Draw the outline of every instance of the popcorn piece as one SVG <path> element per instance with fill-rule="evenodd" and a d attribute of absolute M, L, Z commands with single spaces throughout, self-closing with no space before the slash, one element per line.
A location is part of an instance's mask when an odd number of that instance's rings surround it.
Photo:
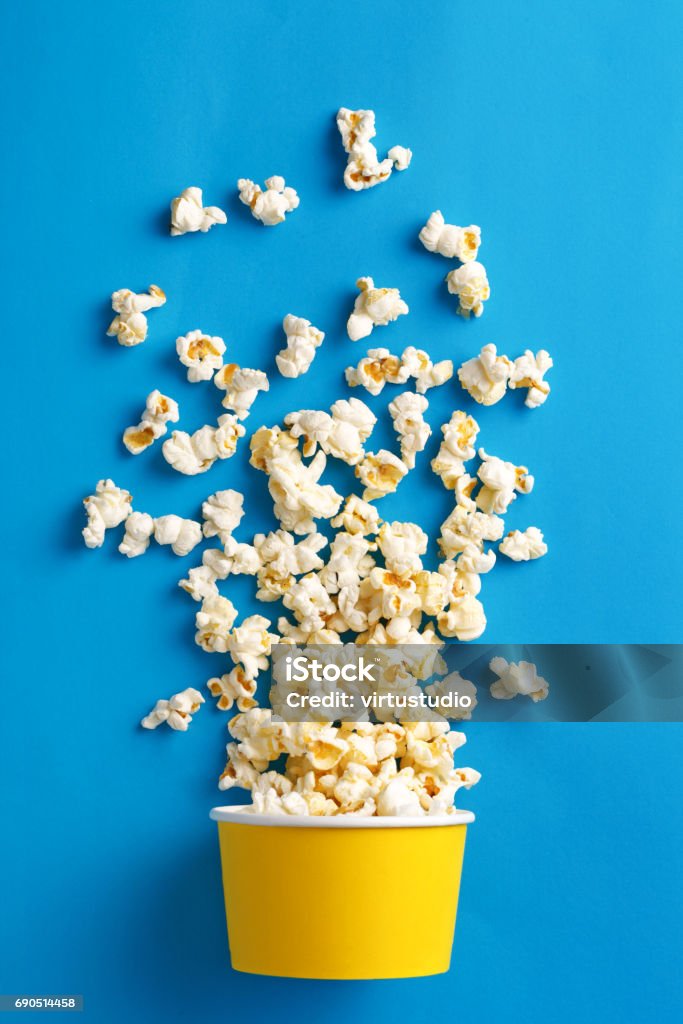
<path fill-rule="evenodd" d="M 238 665 L 231 672 L 220 677 L 214 677 L 208 681 L 207 686 L 212 695 L 219 698 L 216 706 L 221 710 L 230 710 L 236 702 L 239 712 L 245 712 L 258 705 L 255 697 L 257 686 L 256 679 L 246 677 L 243 669 Z"/>
<path fill-rule="evenodd" d="M 354 309 L 347 322 L 347 331 L 349 338 L 354 342 L 370 335 L 375 326 L 384 326 L 395 320 L 400 316 L 409 312 L 407 304 L 401 299 L 399 290 L 392 288 L 375 288 L 372 277 L 362 277 L 357 280 L 356 284 L 360 291 L 355 301 Z"/>
<path fill-rule="evenodd" d="M 348 367 L 345 372 L 346 381 L 350 387 L 363 386 L 371 395 L 378 395 L 383 389 L 386 383 L 401 384 L 405 383 L 410 377 L 410 370 L 399 357 L 391 355 L 388 349 L 384 348 L 370 349 L 367 356 L 361 359 L 356 367 Z"/>
<path fill-rule="evenodd" d="M 268 657 L 271 652 L 271 645 L 279 639 L 277 635 L 269 632 L 270 620 L 260 615 L 252 615 L 243 620 L 242 625 L 232 630 L 227 639 L 227 650 L 236 666 L 241 666 L 241 671 L 244 679 L 249 680 L 255 679 L 260 671 L 268 668 Z"/>
<path fill-rule="evenodd" d="M 355 467 L 355 473 L 365 488 L 362 497 L 364 501 L 375 500 L 395 491 L 400 481 L 408 472 L 407 466 L 394 454 L 384 449 L 380 449 L 377 453 L 367 453 L 363 461 Z"/>
<path fill-rule="evenodd" d="M 106 333 L 112 337 L 116 337 L 120 345 L 127 347 L 132 347 L 144 342 L 147 336 L 148 326 L 147 318 L 144 314 L 151 309 L 161 307 L 166 301 L 166 296 L 162 289 L 155 285 L 150 285 L 147 294 L 137 294 L 127 289 L 121 289 L 112 293 L 112 308 L 118 314 L 112 321 Z"/>
<path fill-rule="evenodd" d="M 365 455 L 363 444 L 370 436 L 377 421 L 376 417 L 365 403 L 355 398 L 338 400 L 331 407 L 332 418 L 331 429 L 328 436 L 321 444 L 325 453 L 341 460 L 351 466 L 358 464 Z"/>
<path fill-rule="evenodd" d="M 456 505 L 454 509 L 441 526 L 441 536 L 438 542 L 443 555 L 447 558 L 451 558 L 465 550 L 470 543 L 482 548 L 484 541 L 497 541 L 503 536 L 504 522 L 500 517 L 478 511 L 471 511 L 460 505 Z"/>
<path fill-rule="evenodd" d="M 420 556 L 427 552 L 428 536 L 417 524 L 405 522 L 384 522 L 378 534 L 378 546 L 384 558 L 386 567 L 388 571 L 400 577 L 412 576 L 422 570 L 422 564 Z"/>
<path fill-rule="evenodd" d="M 191 596 L 193 600 L 201 602 L 206 598 L 220 595 L 216 583 L 217 577 L 208 565 L 202 564 L 201 566 L 190 569 L 188 573 L 188 577 L 179 581 L 178 585 L 183 589 Z"/>
<path fill-rule="evenodd" d="M 456 258 L 465 263 L 476 260 L 481 240 L 481 232 L 479 226 L 471 225 L 465 228 L 445 223 L 442 213 L 437 210 L 431 214 L 427 222 L 419 234 L 419 239 L 428 251 L 439 254 L 449 259 Z"/>
<path fill-rule="evenodd" d="M 313 410 L 302 410 L 289 413 L 285 416 L 285 422 L 293 438 L 304 438 L 303 453 L 307 457 L 315 454 L 319 445 L 323 445 L 328 439 L 332 429 L 332 417 L 323 411 Z"/>
<path fill-rule="evenodd" d="M 315 532 L 314 518 L 330 519 L 338 511 L 342 498 L 331 485 L 323 485 L 318 482 L 326 466 L 326 455 L 319 451 L 309 465 L 304 465 L 299 456 L 298 461 L 291 454 L 272 457 L 268 463 L 269 480 L 268 487 L 274 502 L 274 513 L 280 521 L 282 528 L 300 535 Z"/>
<path fill-rule="evenodd" d="M 197 382 L 211 379 L 214 374 L 223 364 L 223 357 L 226 347 L 222 338 L 206 336 L 199 330 L 195 330 L 176 339 L 176 349 L 181 363 L 188 368 L 187 379 L 191 382 Z"/>
<path fill-rule="evenodd" d="M 203 696 L 195 689 L 190 687 L 166 700 L 159 700 L 149 714 L 140 723 L 144 729 L 154 729 L 164 722 L 172 729 L 176 731 L 187 731 L 193 716 L 204 702 Z"/>
<path fill-rule="evenodd" d="M 241 368 L 234 363 L 224 365 L 215 373 L 214 380 L 215 385 L 226 393 L 222 400 L 223 407 L 233 411 L 240 420 L 246 418 L 259 391 L 269 392 L 269 381 L 264 371 L 245 368 Z"/>
<path fill-rule="evenodd" d="M 243 503 L 245 498 L 241 493 L 231 489 L 227 489 L 212 494 L 202 503 L 202 515 L 204 520 L 203 531 L 205 537 L 218 536 L 224 546 L 234 530 L 239 524 L 244 514 Z"/>
<path fill-rule="evenodd" d="M 486 618 L 482 603 L 472 594 L 466 592 L 450 603 L 448 609 L 439 613 L 437 620 L 440 633 L 445 637 L 455 637 L 461 641 L 471 641 L 477 639 L 484 632 L 486 625 Z"/>
<path fill-rule="evenodd" d="M 478 454 L 482 462 L 477 473 L 483 485 L 476 496 L 476 504 L 484 513 L 504 513 L 512 501 L 516 499 L 518 493 L 528 494 L 533 490 L 534 478 L 523 465 L 518 467 L 495 456 L 488 456 L 484 449 L 480 448 Z"/>
<path fill-rule="evenodd" d="M 228 221 L 224 211 L 215 206 L 203 207 L 202 190 L 197 187 L 190 187 L 182 191 L 180 196 L 173 199 L 171 203 L 171 221 L 170 234 L 174 236 L 197 231 L 206 232 L 216 224 L 224 224 Z"/>
<path fill-rule="evenodd" d="M 162 449 L 165 460 L 177 471 L 187 475 L 194 475 L 205 472 L 212 466 L 217 459 L 226 459 L 232 457 L 235 453 L 238 439 L 245 434 L 245 429 L 232 414 L 225 414 L 218 418 L 217 427 L 206 425 L 190 435 L 182 431 L 173 431 L 171 437 L 164 442 Z"/>
<path fill-rule="evenodd" d="M 396 431 L 400 440 L 402 462 L 409 468 L 413 468 L 415 464 L 415 454 L 423 450 L 432 431 L 430 425 L 424 421 L 424 413 L 428 407 L 428 400 L 422 395 L 409 392 L 404 392 L 391 402 L 388 408 Z"/>
<path fill-rule="evenodd" d="M 284 596 L 283 601 L 285 607 L 292 611 L 300 627 L 306 631 L 313 632 L 323 629 L 327 624 L 326 619 L 335 613 L 335 606 L 317 575 L 310 573 L 295 582 Z"/>
<path fill-rule="evenodd" d="M 475 456 L 475 444 L 479 429 L 477 422 L 470 416 L 459 410 L 453 413 L 449 422 L 441 427 L 443 438 L 438 454 L 431 462 L 431 468 L 441 479 L 445 487 L 450 490 L 454 489 L 458 480 L 465 472 L 464 463 Z"/>
<path fill-rule="evenodd" d="M 425 692 L 430 696 L 438 698 L 440 702 L 438 710 L 447 718 L 457 720 L 470 720 L 474 709 L 478 704 L 476 687 L 472 682 L 463 678 L 459 672 L 455 671 L 425 687 Z M 449 708 L 440 703 L 450 696 L 453 701 L 453 706 Z"/>
<path fill-rule="evenodd" d="M 133 512 L 126 518 L 124 536 L 118 548 L 119 552 L 130 558 L 142 555 L 147 549 L 154 531 L 154 519 L 146 513 Z"/>
<path fill-rule="evenodd" d="M 285 179 L 280 176 L 273 176 L 265 180 L 266 190 L 264 191 L 255 183 L 248 179 L 239 179 L 238 184 L 240 202 L 250 207 L 253 216 L 267 226 L 273 226 L 285 221 L 285 215 L 298 207 L 300 200 L 295 190 L 290 187 L 285 187 Z"/>
<path fill-rule="evenodd" d="M 446 277 L 449 293 L 459 296 L 459 304 L 458 313 L 468 319 L 471 313 L 476 317 L 481 316 L 484 308 L 483 304 L 490 296 L 490 289 L 484 266 L 476 261 L 471 261 L 452 271 Z"/>
<path fill-rule="evenodd" d="M 491 696 L 497 699 L 509 700 L 518 695 L 529 696 L 535 703 L 544 700 L 549 694 L 549 685 L 547 681 L 538 675 L 535 664 L 522 661 L 518 663 L 510 662 L 501 657 L 494 657 L 489 664 L 489 668 L 500 678 L 490 686 Z"/>
<path fill-rule="evenodd" d="M 154 519 L 154 538 L 161 545 L 171 545 L 173 552 L 180 557 L 187 555 L 202 539 L 202 529 L 199 523 L 189 519 L 184 519 L 174 514 L 170 514 Z"/>
<path fill-rule="evenodd" d="M 136 455 L 140 453 L 148 447 L 158 438 L 166 434 L 168 422 L 177 422 L 179 418 L 179 412 L 177 402 L 155 389 L 147 397 L 145 410 L 142 415 L 140 423 L 134 427 L 128 427 L 123 433 L 123 443 L 130 453 Z"/>
<path fill-rule="evenodd" d="M 342 107 L 338 112 L 336 121 L 348 159 L 344 177 L 344 184 L 348 189 L 359 191 L 372 187 L 386 180 L 391 174 L 393 169 L 401 171 L 408 167 L 412 158 L 412 152 L 404 147 L 394 146 L 389 151 L 386 159 L 379 161 L 376 147 L 369 141 L 376 136 L 374 111 L 368 110 L 359 110 L 353 111 Z"/>
<path fill-rule="evenodd" d="M 497 403 L 505 394 L 509 377 L 513 366 L 507 356 L 497 356 L 497 347 L 491 343 L 482 348 L 479 355 L 463 363 L 458 372 L 458 377 L 463 388 L 480 404 L 487 406 Z"/>
<path fill-rule="evenodd" d="M 325 334 L 313 326 L 309 321 L 291 314 L 284 316 L 283 325 L 287 340 L 286 348 L 280 351 L 275 358 L 278 369 L 283 376 L 289 378 L 296 378 L 307 372 L 311 365 L 315 356 L 316 350 L 323 342 Z"/>
<path fill-rule="evenodd" d="M 536 559 L 546 554 L 548 549 L 544 541 L 542 532 L 536 527 L 530 527 L 523 531 L 515 530 L 508 533 L 499 546 L 499 551 L 516 562 Z"/>
<path fill-rule="evenodd" d="M 100 547 L 103 543 L 106 530 L 120 525 L 132 512 L 132 497 L 129 492 L 117 487 L 111 479 L 105 479 L 98 482 L 95 494 L 86 497 L 83 501 L 88 521 L 86 527 L 81 531 L 87 548 Z"/>
<path fill-rule="evenodd" d="M 196 627 L 195 642 L 204 650 L 208 652 L 227 653 L 230 637 L 230 633 L 238 612 L 230 600 L 220 595 L 213 595 L 203 599 L 200 610 L 196 614 Z"/>
<path fill-rule="evenodd" d="M 510 370 L 509 385 L 511 389 L 522 388 L 528 388 L 525 405 L 530 408 L 536 408 L 545 402 L 550 392 L 550 386 L 544 379 L 544 375 L 553 365 L 553 361 L 549 354 L 546 350 L 540 350 L 534 355 L 533 351 L 526 349 L 524 354 L 515 360 Z"/>
<path fill-rule="evenodd" d="M 410 376 L 416 380 L 416 389 L 419 394 L 423 394 L 432 387 L 439 386 L 451 379 L 453 375 L 453 363 L 450 359 L 433 364 L 426 351 L 410 346 L 404 350 L 402 357 L 402 364 L 408 371 Z"/>
<path fill-rule="evenodd" d="M 356 494 L 351 494 L 347 499 L 341 512 L 331 521 L 331 525 L 336 528 L 341 529 L 350 534 L 372 535 L 378 532 L 381 522 L 378 511 L 374 506 L 363 500 Z"/>

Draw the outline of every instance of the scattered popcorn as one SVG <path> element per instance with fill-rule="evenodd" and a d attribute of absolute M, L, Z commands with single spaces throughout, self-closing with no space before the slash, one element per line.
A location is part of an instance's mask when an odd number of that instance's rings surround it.
<path fill-rule="evenodd" d="M 245 368 L 241 368 L 235 363 L 223 365 L 214 375 L 214 384 L 220 389 L 226 392 L 222 402 L 223 407 L 234 412 L 241 421 L 248 415 L 252 405 L 260 391 L 269 392 L 269 381 L 264 371 Z"/>
<path fill-rule="evenodd" d="M 377 533 L 382 522 L 376 507 L 363 500 L 358 495 L 352 494 L 347 499 L 341 512 L 331 521 L 331 525 L 337 529 L 341 529 L 350 534 L 372 535 Z"/>
<path fill-rule="evenodd" d="M 207 686 L 212 695 L 219 698 L 216 705 L 221 710 L 230 710 L 235 703 L 240 712 L 245 712 L 258 705 L 255 697 L 257 685 L 256 678 L 247 678 L 241 666 L 236 666 L 231 672 L 218 678 L 214 677 L 208 681 Z"/>
<path fill-rule="evenodd" d="M 305 631 L 312 632 L 323 629 L 327 624 L 327 618 L 333 615 L 335 611 L 335 606 L 319 578 L 316 574 L 310 573 L 294 582 L 283 598 L 283 604 L 288 610 L 292 611 L 300 627 Z"/>
<path fill-rule="evenodd" d="M 142 555 L 147 549 L 154 531 L 154 519 L 146 513 L 133 512 L 126 518 L 124 536 L 118 548 L 119 552 L 130 558 Z"/>
<path fill-rule="evenodd" d="M 161 307 L 166 301 L 166 296 L 162 289 L 155 285 L 151 285 L 147 293 L 137 294 L 128 289 L 121 289 L 112 293 L 112 309 L 118 314 L 112 321 L 106 333 L 112 337 L 116 337 L 120 345 L 127 347 L 132 347 L 144 342 L 147 336 L 148 326 L 147 318 L 144 314 L 151 309 Z"/>
<path fill-rule="evenodd" d="M 510 369 L 509 385 L 511 389 L 522 388 L 528 389 L 525 404 L 528 408 L 536 408 L 545 402 L 550 392 L 550 386 L 544 379 L 544 375 L 553 365 L 553 361 L 549 354 L 546 350 L 540 350 L 535 354 L 530 350 L 525 350 L 524 355 L 517 358 Z"/>
<path fill-rule="evenodd" d="M 459 304 L 458 313 L 468 319 L 471 313 L 476 317 L 481 316 L 484 308 L 483 304 L 490 296 L 490 289 L 484 266 L 480 263 L 473 260 L 454 270 L 450 271 L 446 278 L 449 293 L 459 296 Z"/>
<path fill-rule="evenodd" d="M 436 364 L 432 363 L 431 359 L 425 351 L 409 345 L 402 354 L 402 364 L 408 371 L 410 376 L 416 380 L 416 390 L 419 394 L 423 394 L 432 387 L 439 386 L 451 379 L 453 375 L 453 362 L 449 360 L 444 360 Z"/>
<path fill-rule="evenodd" d="M 195 689 L 190 687 L 166 700 L 158 700 L 154 708 L 140 723 L 144 729 L 154 729 L 164 722 L 172 729 L 176 731 L 187 731 L 193 716 L 204 702 L 202 695 Z"/>
<path fill-rule="evenodd" d="M 326 465 L 326 457 L 323 451 L 318 451 L 309 465 L 304 464 L 298 450 L 297 441 L 289 432 L 274 428 L 262 427 L 252 435 L 250 446 L 252 454 L 249 464 L 267 473 L 269 491 L 274 502 L 274 512 L 283 529 L 299 535 L 315 532 L 314 518 L 330 519 L 338 511 L 342 498 L 331 485 L 322 485 L 318 483 Z"/>
<path fill-rule="evenodd" d="M 447 609 L 439 613 L 437 620 L 440 633 L 445 637 L 455 637 L 461 641 L 471 641 L 477 639 L 484 632 L 486 625 L 486 618 L 482 604 L 472 593 L 464 592 L 463 594 L 451 602 Z"/>
<path fill-rule="evenodd" d="M 425 692 L 429 695 L 442 700 L 450 694 L 457 695 L 460 702 L 464 698 L 468 699 L 470 703 L 467 707 L 463 707 L 461 703 L 456 704 L 451 708 L 444 708 L 440 711 L 446 718 L 458 720 L 470 720 L 474 709 L 478 704 L 476 686 L 470 681 L 463 678 L 459 672 L 455 671 L 425 687 Z"/>
<path fill-rule="evenodd" d="M 201 566 L 190 569 L 188 573 L 188 577 L 179 581 L 178 585 L 183 589 L 191 596 L 193 600 L 200 602 L 207 598 L 214 596 L 218 596 L 219 592 L 216 583 L 217 577 L 209 565 L 202 564 Z"/>
<path fill-rule="evenodd" d="M 490 686 L 491 696 L 497 699 L 509 700 L 518 695 L 528 696 L 535 702 L 543 700 L 549 695 L 549 685 L 547 681 L 538 675 L 535 664 L 522 661 L 518 663 L 508 663 L 504 657 L 494 657 L 489 664 L 489 668 L 500 678 Z"/>
<path fill-rule="evenodd" d="M 512 365 L 507 356 L 498 356 L 495 344 L 488 344 L 482 348 L 479 356 L 464 362 L 458 371 L 458 377 L 463 388 L 480 404 L 487 406 L 497 403 L 505 394 Z"/>
<path fill-rule="evenodd" d="M 422 570 L 422 562 L 420 556 L 425 554 L 427 550 L 428 538 L 426 533 L 416 524 L 404 522 L 384 522 L 378 534 L 378 546 L 384 558 L 386 569 L 390 572 L 400 577 L 413 576 Z"/>
<path fill-rule="evenodd" d="M 338 112 L 336 119 L 344 148 L 348 156 L 347 165 L 344 176 L 344 184 L 348 189 L 359 191 L 372 187 L 386 180 L 394 169 L 401 171 L 408 167 L 412 158 L 412 151 L 401 146 L 393 146 L 384 160 L 379 161 L 376 147 L 369 141 L 376 136 L 374 111 L 368 110 L 358 110 L 354 111 L 341 107 Z"/>
<path fill-rule="evenodd" d="M 188 554 L 202 539 L 202 529 L 199 523 L 192 520 L 182 518 L 174 514 L 170 514 L 154 519 L 154 538 L 161 545 L 171 545 L 173 553 L 181 557 Z"/>
<path fill-rule="evenodd" d="M 173 199 L 171 203 L 171 221 L 170 234 L 174 236 L 197 231 L 206 232 L 216 224 L 224 224 L 228 221 L 224 211 L 215 206 L 203 207 L 202 190 L 197 187 L 190 187 L 182 191 L 180 196 Z"/>
<path fill-rule="evenodd" d="M 355 398 L 338 400 L 331 406 L 332 420 L 330 433 L 322 445 L 324 452 L 352 466 L 356 466 L 365 455 L 363 444 L 370 436 L 377 421 L 376 417 L 365 403 Z"/>
<path fill-rule="evenodd" d="M 296 378 L 307 372 L 311 365 L 315 356 L 316 350 L 323 342 L 325 334 L 313 326 L 309 321 L 288 313 L 284 318 L 283 325 L 287 340 L 286 347 L 277 354 L 275 358 L 278 369 L 283 376 L 289 378 Z"/>
<path fill-rule="evenodd" d="M 266 190 L 264 191 L 255 183 L 248 179 L 239 179 L 238 184 L 240 202 L 250 207 L 253 216 L 267 226 L 273 226 L 283 222 L 286 214 L 297 208 L 300 201 L 296 191 L 290 187 L 285 187 L 285 178 L 278 176 L 273 176 L 265 180 Z"/>
<path fill-rule="evenodd" d="M 223 357 L 226 347 L 222 338 L 206 336 L 199 330 L 195 330 L 176 339 L 176 349 L 181 363 L 188 368 L 187 379 L 192 383 L 211 379 L 216 371 L 223 365 Z"/>
<path fill-rule="evenodd" d="M 504 528 L 504 521 L 498 516 L 468 509 L 460 505 L 456 505 L 441 527 L 441 536 L 438 542 L 441 550 L 445 558 L 449 559 L 462 552 L 471 543 L 480 546 L 486 541 L 497 541 L 502 537 Z"/>
<path fill-rule="evenodd" d="M 526 561 L 539 558 L 546 554 L 548 549 L 544 541 L 542 532 L 536 527 L 530 527 L 523 531 L 515 530 L 508 533 L 499 546 L 499 551 L 514 561 Z"/>
<path fill-rule="evenodd" d="M 100 547 L 103 543 L 106 530 L 120 525 L 132 513 L 132 496 L 126 491 L 117 487 L 111 479 L 105 479 L 98 482 L 95 494 L 82 499 L 88 521 L 86 527 L 81 531 L 87 548 Z"/>
<path fill-rule="evenodd" d="M 477 473 L 483 485 L 476 495 L 476 504 L 484 513 L 504 513 L 512 501 L 516 499 L 517 493 L 528 494 L 533 490 L 534 478 L 523 465 L 518 467 L 495 456 L 488 456 L 484 449 L 480 448 L 478 454 L 482 462 Z"/>
<path fill-rule="evenodd" d="M 470 416 L 460 410 L 453 412 L 449 422 L 441 427 L 443 438 L 437 456 L 431 461 L 431 467 L 434 473 L 439 476 L 447 489 L 452 490 L 456 487 L 458 481 L 465 473 L 464 463 L 475 457 L 475 444 L 479 429 L 477 422 Z"/>
<path fill-rule="evenodd" d="M 238 439 L 245 434 L 245 428 L 233 415 L 227 413 L 218 418 L 217 427 L 206 425 L 190 435 L 182 431 L 173 431 L 171 437 L 163 443 L 162 450 L 165 459 L 173 469 L 186 475 L 194 475 L 205 472 L 212 466 L 217 459 L 226 459 L 232 457 L 235 453 Z"/>
<path fill-rule="evenodd" d="M 260 615 L 253 615 L 244 619 L 242 625 L 233 629 L 227 640 L 227 650 L 235 665 L 239 666 L 245 679 L 250 680 L 256 678 L 259 672 L 268 667 L 268 658 L 271 652 L 271 645 L 279 639 L 278 635 L 268 632 L 270 620 Z"/>
<path fill-rule="evenodd" d="M 410 378 L 410 371 L 397 356 L 392 356 L 387 348 L 369 349 L 367 356 L 361 359 L 356 367 L 348 367 L 345 372 L 346 381 L 350 387 L 363 386 L 371 395 L 378 395 L 383 389 L 386 383 L 403 384 Z"/>
<path fill-rule="evenodd" d="M 202 503 L 203 530 L 204 536 L 209 538 L 217 535 L 222 544 L 226 544 L 233 531 L 239 524 L 244 515 L 243 503 L 245 498 L 241 493 L 231 489 L 227 489 L 212 494 Z"/>
<path fill-rule="evenodd" d="M 355 473 L 365 488 L 362 497 L 364 501 L 372 501 L 395 491 L 400 481 L 408 472 L 407 466 L 394 454 L 384 449 L 380 449 L 377 453 L 368 453 L 363 460 L 355 468 Z"/>
<path fill-rule="evenodd" d="M 123 443 L 130 453 L 135 455 L 140 453 L 148 447 L 158 438 L 166 434 L 168 429 L 166 423 L 171 422 L 178 422 L 179 412 L 177 402 L 155 389 L 147 397 L 145 410 L 142 415 L 140 423 L 136 426 L 126 428 L 123 435 Z"/>
<path fill-rule="evenodd" d="M 354 309 L 347 322 L 347 331 L 349 338 L 354 342 L 370 335 L 375 326 L 384 326 L 395 320 L 400 316 L 409 312 L 407 304 L 401 299 L 399 290 L 394 288 L 375 288 L 372 277 L 362 277 L 357 280 L 356 284 L 360 292 L 355 301 Z"/>
<path fill-rule="evenodd" d="M 419 239 L 428 251 L 439 254 L 449 259 L 456 258 L 465 263 L 476 260 L 481 240 L 481 232 L 479 226 L 471 225 L 465 228 L 446 224 L 440 211 L 435 211 L 430 216 L 426 224 L 419 233 Z"/>
<path fill-rule="evenodd" d="M 402 460 L 409 469 L 414 467 L 416 453 L 421 452 L 424 448 L 431 433 L 431 427 L 424 421 L 424 413 L 428 407 L 428 400 L 422 395 L 409 392 L 405 392 L 396 397 L 389 405 L 389 412 L 400 441 Z"/>
<path fill-rule="evenodd" d="M 230 638 L 230 632 L 237 616 L 237 611 L 230 600 L 220 595 L 211 595 L 203 599 L 200 609 L 196 614 L 196 627 L 195 642 L 207 652 L 227 653 Z"/>

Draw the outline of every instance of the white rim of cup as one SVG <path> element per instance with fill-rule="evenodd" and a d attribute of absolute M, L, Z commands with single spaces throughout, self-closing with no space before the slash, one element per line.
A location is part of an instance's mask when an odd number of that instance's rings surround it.
<path fill-rule="evenodd" d="M 344 814 L 329 816 L 316 816 L 276 814 L 257 814 L 253 812 L 252 805 L 216 806 L 210 812 L 210 819 L 219 822 L 229 822 L 254 826 L 309 828 L 402 828 L 455 826 L 469 824 L 475 820 L 475 815 L 471 811 L 457 810 L 451 814 L 395 817 L 383 816 L 365 816 L 357 814 Z"/>

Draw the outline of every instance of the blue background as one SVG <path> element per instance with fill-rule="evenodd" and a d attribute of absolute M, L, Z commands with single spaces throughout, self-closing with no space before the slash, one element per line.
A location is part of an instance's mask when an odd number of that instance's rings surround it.
<path fill-rule="evenodd" d="M 207 819 L 223 760 L 226 718 L 207 703 L 188 734 L 144 733 L 135 725 L 157 698 L 202 683 L 224 663 L 192 644 L 195 604 L 174 585 L 199 556 L 181 560 L 159 547 L 131 563 L 118 555 L 113 535 L 98 552 L 82 547 L 80 499 L 107 475 L 130 489 L 140 510 L 195 516 L 206 494 L 233 485 L 248 495 L 240 538 L 273 526 L 263 476 L 247 470 L 248 445 L 208 475 L 185 479 L 165 466 L 159 446 L 133 459 L 119 441 L 155 386 L 180 401 L 183 429 L 194 429 L 221 411 L 214 387 L 188 384 L 174 354 L 174 337 L 196 327 L 225 337 L 231 359 L 271 371 L 271 393 L 259 398 L 248 427 L 277 421 L 286 411 L 343 397 L 342 369 L 365 354 L 343 331 L 359 274 L 401 289 L 412 313 L 371 340 L 399 351 L 411 342 L 458 364 L 491 340 L 511 356 L 545 345 L 555 358 L 550 402 L 531 413 L 514 392 L 493 409 L 475 409 L 454 383 L 430 393 L 430 448 L 398 493 L 380 505 L 384 518 L 416 517 L 434 533 L 453 501 L 428 470 L 442 424 L 456 405 L 476 412 L 485 448 L 531 467 L 537 489 L 512 507 L 508 527 L 541 526 L 550 545 L 550 556 L 532 565 L 500 564 L 484 582 L 488 642 L 675 642 L 680 638 L 680 509 L 681 159 L 680 4 L 447 2 L 250 3 L 25 2 L 7 11 L 1 66 L 6 154 L 1 198 L 7 257 L 3 280 L 5 542 L 0 879 L 0 992 L 84 992 L 87 1021 L 298 1020 L 304 1008 L 328 1022 L 387 1019 L 397 1000 L 410 1021 L 639 1021 L 674 1018 L 680 910 L 680 726 L 474 724 L 466 758 L 485 778 L 462 802 L 479 814 L 470 834 L 452 971 L 438 978 L 395 983 L 312 983 L 239 976 L 228 969 L 215 828 Z M 454 223 L 480 223 L 492 295 L 481 321 L 464 322 L 443 283 L 447 262 L 422 250 L 415 236 L 431 210 L 441 208 Z M 410 171 L 363 195 L 342 188 L 344 158 L 332 116 L 339 105 L 376 109 L 380 152 L 399 142 L 415 150 Z M 169 303 L 151 314 L 148 343 L 128 350 L 105 337 L 111 290 L 155 282 L 168 291 Z M 235 180 L 281 174 L 301 192 L 301 207 L 276 231 L 263 229 L 236 200 Z M 286 312 L 304 315 L 328 333 L 312 373 L 292 383 L 272 372 Z M 172 240 L 167 233 L 168 201 L 192 183 L 229 213 L 228 227 Z M 243 615 L 257 611 L 251 579 L 238 579 L 229 591 Z M 337 466 L 329 478 L 348 489 L 352 474 Z M 372 444 L 392 437 L 385 411 Z M 391 388 L 371 405 L 384 411 Z"/>

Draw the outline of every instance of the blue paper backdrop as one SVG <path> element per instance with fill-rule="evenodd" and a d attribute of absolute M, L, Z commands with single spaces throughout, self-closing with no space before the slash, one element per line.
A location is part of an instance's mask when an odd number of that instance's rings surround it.
<path fill-rule="evenodd" d="M 474 725 L 465 760 L 483 770 L 483 783 L 461 801 L 479 814 L 470 834 L 453 968 L 446 977 L 398 983 L 327 984 L 252 978 L 228 970 L 214 826 L 206 820 L 223 760 L 226 718 L 207 705 L 188 734 L 143 734 L 135 724 L 158 697 L 203 682 L 223 664 L 192 644 L 194 605 L 174 584 L 192 563 L 159 548 L 130 563 L 117 554 L 113 536 L 95 553 L 82 547 L 80 499 L 105 475 L 130 488 L 140 509 L 193 516 L 207 493 L 231 485 L 248 494 L 242 539 L 272 525 L 264 478 L 247 469 L 247 447 L 205 476 L 184 479 L 165 466 L 159 446 L 134 460 L 119 439 L 155 386 L 179 399 L 185 430 L 216 417 L 220 398 L 211 385 L 188 385 L 174 353 L 174 337 L 196 327 L 225 337 L 231 359 L 272 370 L 284 313 L 304 315 L 328 333 L 312 374 L 290 383 L 271 372 L 272 391 L 259 399 L 249 427 L 343 396 L 342 369 L 366 352 L 344 336 L 359 274 L 401 289 L 412 313 L 371 339 L 396 350 L 411 342 L 459 363 L 491 340 L 511 355 L 546 345 L 554 356 L 551 399 L 542 410 L 526 411 L 519 393 L 481 411 L 453 383 L 430 394 L 430 448 L 398 493 L 381 504 L 385 518 L 416 517 L 433 532 L 453 502 L 427 468 L 438 445 L 438 428 L 456 405 L 476 413 L 486 449 L 529 466 L 538 479 L 533 495 L 515 502 L 508 526 L 540 525 L 550 545 L 550 556 L 532 565 L 501 564 L 484 582 L 489 642 L 672 642 L 680 639 L 680 513 L 681 161 L 680 4 L 597 2 L 374 3 L 86 2 L 25 0 L 6 12 L 1 69 L 6 155 L 1 194 L 7 258 L 3 281 L 5 544 L 0 879 L 0 992 L 84 992 L 87 1021 L 294 1020 L 309 1012 L 328 1022 L 389 1019 L 391 999 L 413 1021 L 642 1021 L 673 1019 L 680 910 L 680 728 L 673 726 Z M 492 296 L 481 321 L 464 322 L 443 285 L 447 262 L 422 250 L 415 235 L 431 210 L 440 207 L 454 222 L 481 224 Z M 376 108 L 380 150 L 400 142 L 416 152 L 410 171 L 363 195 L 341 188 L 344 159 L 332 117 L 339 105 Z M 151 314 L 149 342 L 129 351 L 104 336 L 113 288 L 164 287 L 169 304 Z M 262 228 L 236 200 L 236 178 L 283 174 L 301 193 L 301 207 L 276 232 Z M 205 236 L 167 237 L 168 201 L 191 183 L 228 211 L 229 223 Z M 230 592 L 244 615 L 256 611 L 251 580 L 240 579 Z M 386 393 L 371 405 L 383 413 L 376 438 L 391 441 Z M 331 478 L 348 488 L 352 475 L 335 468 Z"/>

